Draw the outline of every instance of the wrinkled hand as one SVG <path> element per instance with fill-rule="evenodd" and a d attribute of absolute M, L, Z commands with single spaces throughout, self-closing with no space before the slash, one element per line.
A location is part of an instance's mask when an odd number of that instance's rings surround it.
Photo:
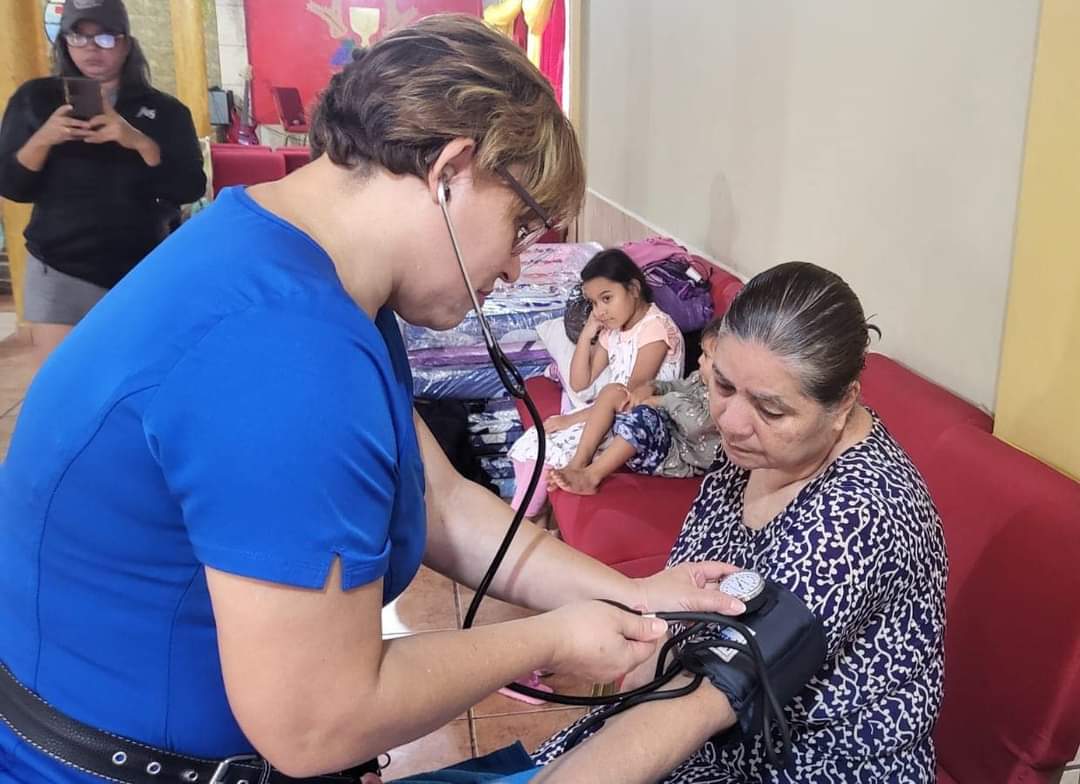
<path fill-rule="evenodd" d="M 37 142 L 50 148 L 62 143 L 84 139 L 91 133 L 90 123 L 70 116 L 73 107 L 68 104 L 64 104 L 54 111 L 42 126 L 35 132 L 34 137 Z"/>
<path fill-rule="evenodd" d="M 684 563 L 651 576 L 634 580 L 634 586 L 639 597 L 634 607 L 647 612 L 667 612 L 686 611 L 714 612 L 726 615 L 738 615 L 746 610 L 742 602 L 717 590 L 716 583 L 728 575 L 740 571 L 740 567 L 716 561 Z"/>
<path fill-rule="evenodd" d="M 600 683 L 614 681 L 635 668 L 655 654 L 657 647 L 666 637 L 667 624 L 659 619 L 643 617 L 598 601 L 587 601 L 568 605 L 548 613 L 553 624 L 553 639 L 557 640 L 551 667 L 554 671 L 573 673 Z"/>

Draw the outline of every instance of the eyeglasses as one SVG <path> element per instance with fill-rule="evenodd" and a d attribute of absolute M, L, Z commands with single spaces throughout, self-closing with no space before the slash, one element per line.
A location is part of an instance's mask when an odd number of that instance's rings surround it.
<path fill-rule="evenodd" d="M 92 40 L 99 49 L 114 49 L 119 39 L 125 37 L 124 34 L 101 33 L 91 36 L 78 33 L 65 33 L 65 39 L 70 47 L 79 48 L 85 48 Z"/>
<path fill-rule="evenodd" d="M 541 225 L 534 228 L 524 225 L 518 227 L 512 249 L 512 255 L 518 256 L 532 245 L 546 232 L 555 227 L 556 223 L 546 212 L 518 180 L 512 176 L 504 166 L 497 166 L 496 171 L 507 183 L 530 209 L 542 221 Z"/>

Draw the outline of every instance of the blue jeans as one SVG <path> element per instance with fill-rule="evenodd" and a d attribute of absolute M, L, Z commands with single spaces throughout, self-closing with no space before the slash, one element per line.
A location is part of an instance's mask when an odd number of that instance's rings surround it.
<path fill-rule="evenodd" d="M 478 758 L 467 760 L 451 767 L 402 779 L 395 780 L 395 784 L 518 784 L 529 781 L 541 768 L 534 767 L 532 760 L 521 743 L 517 743 Z"/>

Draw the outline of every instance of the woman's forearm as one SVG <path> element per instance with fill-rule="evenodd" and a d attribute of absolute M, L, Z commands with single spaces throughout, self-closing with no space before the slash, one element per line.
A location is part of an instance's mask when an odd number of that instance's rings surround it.
<path fill-rule="evenodd" d="M 160 165 L 162 158 L 160 146 L 151 137 L 140 133 L 134 147 L 147 166 L 154 168 Z"/>
<path fill-rule="evenodd" d="M 324 741 L 338 747 L 340 764 L 335 762 L 334 769 L 349 767 L 363 761 L 357 756 L 369 758 L 435 730 L 456 718 L 482 699 L 516 678 L 535 669 L 550 667 L 552 662 L 551 623 L 546 615 L 506 623 L 480 627 L 464 632 L 438 632 L 393 639 L 385 643 L 378 687 L 370 712 L 372 719 L 367 728 L 344 725 Z"/>
<path fill-rule="evenodd" d="M 580 599 L 611 599 L 630 605 L 641 602 L 640 590 L 630 578 L 565 544 L 528 522 L 523 522 L 491 585 L 491 596 L 522 606 L 540 610 L 549 610 Z M 489 491 L 460 477 L 460 484 L 447 495 L 438 515 L 429 514 L 429 532 L 425 563 L 460 583 L 474 588 L 478 585 L 508 529 L 513 510 Z"/>
<path fill-rule="evenodd" d="M 514 513 L 510 506 L 484 488 L 463 478 L 449 462 L 425 424 L 416 416 L 417 429 L 425 468 L 428 529 L 425 561 L 431 568 L 465 585 L 475 588 L 480 582 L 508 529 Z M 491 595 L 519 605 L 541 610 L 552 609 L 580 599 L 612 599 L 628 605 L 641 604 L 641 589 L 628 577 L 559 541 L 528 522 L 522 524 L 491 586 Z"/>
<path fill-rule="evenodd" d="M 735 717 L 726 696 L 705 682 L 692 693 L 683 697 L 644 703 L 608 720 L 600 731 L 573 750 L 553 762 L 532 780 L 530 784 L 605 784 L 610 781 L 625 784 L 653 784 L 695 752 L 712 736 L 734 725 Z M 687 679 L 679 678 L 667 688 L 676 688 L 687 683 Z"/>
<path fill-rule="evenodd" d="M 384 641 L 379 638 L 377 617 L 373 625 L 364 621 L 363 597 L 308 592 L 278 612 L 279 624 L 252 623 L 250 618 L 266 612 L 265 604 L 251 609 L 249 604 L 239 605 L 248 617 L 238 624 L 222 623 L 219 645 L 230 706 L 248 739 L 276 767 L 297 779 L 349 768 L 437 729 L 504 684 L 534 669 L 559 666 L 557 623 L 550 614 L 462 631 L 433 632 Z M 320 626 L 309 618 L 320 617 L 319 604 L 335 603 L 346 612 L 334 621 Z M 230 580 L 237 579 L 229 575 L 211 585 L 217 613 Z"/>
<path fill-rule="evenodd" d="M 25 168 L 30 171 L 39 172 L 43 169 L 50 153 L 50 146 L 41 142 L 35 136 L 30 137 L 27 141 L 16 153 L 16 160 Z"/>

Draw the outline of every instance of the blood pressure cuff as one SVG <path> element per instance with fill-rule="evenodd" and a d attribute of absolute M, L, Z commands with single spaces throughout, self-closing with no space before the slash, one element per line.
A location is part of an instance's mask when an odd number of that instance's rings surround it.
<path fill-rule="evenodd" d="M 761 651 L 771 689 L 781 709 L 799 693 L 824 663 L 827 649 L 824 628 L 821 622 L 798 597 L 776 583 L 766 581 L 764 602 L 756 611 L 734 618 L 750 629 Z M 706 647 L 690 642 L 679 657 L 685 669 L 704 675 L 718 689 L 726 694 L 737 717 L 737 726 L 713 740 L 726 744 L 753 737 L 762 731 L 766 696 L 751 654 L 717 644 Z M 746 638 L 732 627 L 711 626 L 702 634 L 710 640 L 720 638 L 738 643 Z"/>

